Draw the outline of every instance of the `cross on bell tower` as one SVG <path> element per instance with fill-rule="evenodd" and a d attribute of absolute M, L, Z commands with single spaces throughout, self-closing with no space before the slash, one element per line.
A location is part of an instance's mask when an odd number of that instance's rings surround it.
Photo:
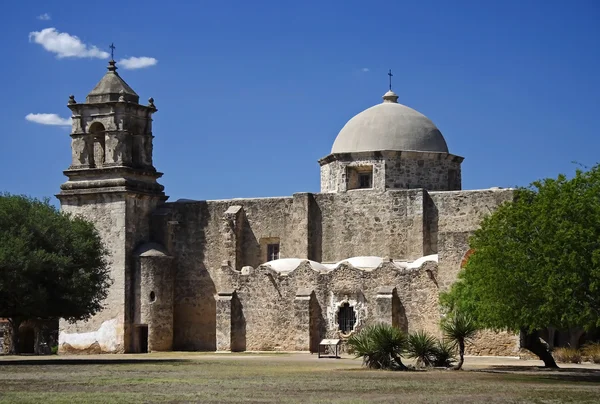
<path fill-rule="evenodd" d="M 116 47 L 115 48 L 114 43 L 110 43 L 112 44 L 108 47 L 111 49 L 111 60 L 114 60 L 114 50 Z"/>
<path fill-rule="evenodd" d="M 389 76 L 389 89 L 391 92 L 392 88 L 392 79 L 393 75 L 391 70 L 390 68 L 387 75 Z"/>

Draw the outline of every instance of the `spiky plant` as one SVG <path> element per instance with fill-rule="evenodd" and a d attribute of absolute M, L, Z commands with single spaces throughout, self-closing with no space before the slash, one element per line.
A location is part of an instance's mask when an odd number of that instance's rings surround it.
<path fill-rule="evenodd" d="M 408 358 L 416 358 L 416 365 L 419 367 L 428 367 L 434 365 L 436 350 L 436 339 L 424 331 L 418 331 L 408 336 Z"/>
<path fill-rule="evenodd" d="M 457 364 L 454 368 L 454 370 L 461 370 L 464 362 L 465 345 L 473 339 L 478 329 L 478 328 L 474 320 L 469 316 L 461 312 L 454 312 L 441 322 L 441 327 L 445 337 L 458 347 L 459 353 L 459 360 Z"/>
<path fill-rule="evenodd" d="M 433 366 L 438 367 L 450 367 L 455 360 L 456 345 L 452 342 L 444 339 L 440 340 L 439 339 L 436 341 L 435 352 L 434 358 L 435 357 Z"/>
<path fill-rule="evenodd" d="M 347 342 L 357 357 L 362 357 L 364 365 L 372 369 L 401 370 L 407 370 L 407 367 L 402 363 L 401 358 L 407 347 L 407 336 L 399 329 L 387 324 L 377 324 L 368 326 L 350 337 Z"/>

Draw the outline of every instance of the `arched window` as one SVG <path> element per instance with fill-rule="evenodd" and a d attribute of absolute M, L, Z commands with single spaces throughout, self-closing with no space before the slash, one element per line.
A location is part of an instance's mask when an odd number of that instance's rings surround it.
<path fill-rule="evenodd" d="M 102 166 L 105 161 L 105 129 L 102 123 L 98 122 L 95 122 L 90 125 L 88 132 L 91 134 L 92 147 L 92 151 L 90 157 L 90 166 Z"/>
<path fill-rule="evenodd" d="M 353 331 L 354 327 L 356 323 L 356 314 L 353 307 L 349 303 L 345 303 L 339 308 L 338 315 L 338 321 L 339 329 L 342 333 L 347 334 Z"/>

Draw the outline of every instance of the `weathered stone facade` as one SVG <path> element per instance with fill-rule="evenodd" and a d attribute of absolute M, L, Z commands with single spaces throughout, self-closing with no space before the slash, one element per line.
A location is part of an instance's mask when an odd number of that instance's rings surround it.
<path fill-rule="evenodd" d="M 71 98 L 68 105 L 73 112 L 73 162 L 65 173 L 69 178 L 59 195 L 63 210 L 94 220 L 110 252 L 111 273 L 114 281 L 104 310 L 88 321 L 70 324 L 61 321 L 60 350 L 83 352 L 137 352 L 171 350 L 272 350 L 315 351 L 322 337 L 346 337 L 368 323 L 387 322 L 408 331 L 424 330 L 439 336 L 439 294 L 454 282 L 468 248 L 468 239 L 483 217 L 513 197 L 511 190 L 496 189 L 461 191 L 461 157 L 449 154 L 442 135 L 427 118 L 402 106 L 398 116 L 412 120 L 391 130 L 401 134 L 425 124 L 423 150 L 381 150 L 333 153 L 321 160 L 321 193 L 298 193 L 288 197 L 201 201 L 184 200 L 167 203 L 152 161 L 151 114 L 157 111 L 151 99 L 148 106 L 138 105 L 139 96 L 119 77 L 112 61 L 107 74 L 82 105 Z M 482 354 L 506 354 L 517 350 L 517 341 L 510 335 L 482 333 L 472 352 Z M 420 146 L 413 138 L 396 142 L 393 138 L 381 144 Z M 385 130 L 396 118 L 392 113 L 380 130 Z M 391 105 L 398 97 L 389 92 L 384 98 Z M 381 113 L 395 112 L 395 106 L 386 104 Z M 370 111 L 369 120 L 376 119 L 378 111 Z M 365 126 L 360 121 L 352 125 L 359 130 Z M 492 347 L 501 339 L 501 350 Z M 339 143 L 346 148 L 352 139 Z"/>
<path fill-rule="evenodd" d="M 245 322 L 246 348 L 255 350 L 272 349 L 297 350 L 293 345 L 295 313 L 302 296 L 311 297 L 313 293 L 322 316 L 319 320 L 322 337 L 335 335 L 335 307 L 347 297 L 357 309 L 358 325 L 372 321 L 391 321 L 395 317 L 389 309 L 378 314 L 378 289 L 389 288 L 388 297 L 396 295 L 406 317 L 403 321 L 409 330 L 424 329 L 437 334 L 439 318 L 438 293 L 456 278 L 463 256 L 468 250 L 467 237 L 485 214 L 513 196 L 511 190 L 492 190 L 453 192 L 455 199 L 445 192 L 428 194 L 424 189 L 386 191 L 358 190 L 345 193 L 298 194 L 285 198 L 239 199 L 224 201 L 184 201 L 164 204 L 159 212 L 160 220 L 166 227 L 157 233 L 171 235 L 169 253 L 176 263 L 174 319 L 174 349 L 187 350 L 205 349 L 210 350 L 231 345 L 218 340 L 235 325 L 230 319 L 232 302 L 239 301 Z M 322 274 L 305 261 L 289 273 L 283 274 L 268 268 L 266 255 L 260 256 L 262 239 L 279 240 L 281 258 L 301 258 L 319 263 L 337 263 L 347 258 L 360 256 L 401 257 L 402 261 L 413 262 L 421 257 L 440 255 L 415 268 L 404 270 L 392 263 L 377 268 L 359 269 L 342 264 Z M 236 211 L 242 222 L 235 238 L 223 230 L 223 221 Z M 448 250 L 441 252 L 437 250 L 439 236 Z M 168 230 L 176 222 L 176 231 Z"/>
<path fill-rule="evenodd" d="M 345 192 L 359 187 L 357 181 L 353 178 L 353 174 L 360 171 L 372 173 L 372 184 L 369 188 L 382 191 L 388 189 L 410 189 L 421 188 L 433 191 L 461 190 L 461 169 L 460 165 L 464 158 L 447 153 L 406 151 L 388 151 L 345 153 L 333 153 L 320 160 L 321 170 L 321 192 Z"/>

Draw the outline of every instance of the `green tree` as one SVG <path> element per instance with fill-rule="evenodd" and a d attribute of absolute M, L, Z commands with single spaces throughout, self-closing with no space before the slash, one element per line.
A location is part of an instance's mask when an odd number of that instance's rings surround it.
<path fill-rule="evenodd" d="M 474 320 L 470 316 L 458 311 L 456 311 L 449 314 L 441 323 L 441 327 L 444 334 L 445 338 L 452 342 L 454 345 L 458 347 L 459 355 L 459 360 L 453 370 L 461 370 L 464 362 L 464 357 L 466 345 L 475 335 L 478 329 L 478 328 Z"/>
<path fill-rule="evenodd" d="M 33 319 L 51 319 L 64 318 L 71 322 L 86 319 L 102 309 L 102 301 L 106 298 L 111 281 L 106 259 L 107 252 L 94 225 L 86 220 L 60 212 L 46 200 L 40 200 L 23 196 L 0 194 L 0 316 L 8 319 L 12 329 L 10 353 L 18 353 L 18 328 L 23 321 Z"/>
<path fill-rule="evenodd" d="M 587 328 L 600 325 L 600 166 L 596 165 L 587 171 L 578 170 L 572 179 L 560 174 L 557 179 L 546 179 L 534 182 L 529 187 L 516 190 L 514 201 L 504 204 L 490 216 L 486 217 L 471 239 L 470 244 L 474 251 L 449 293 L 441 297 L 448 306 L 473 316 L 480 326 L 495 329 L 506 329 L 521 333 L 521 346 L 531 351 L 542 359 L 547 367 L 557 366 L 546 346 L 540 341 L 539 332 L 549 326 L 561 329 L 580 327 Z"/>

